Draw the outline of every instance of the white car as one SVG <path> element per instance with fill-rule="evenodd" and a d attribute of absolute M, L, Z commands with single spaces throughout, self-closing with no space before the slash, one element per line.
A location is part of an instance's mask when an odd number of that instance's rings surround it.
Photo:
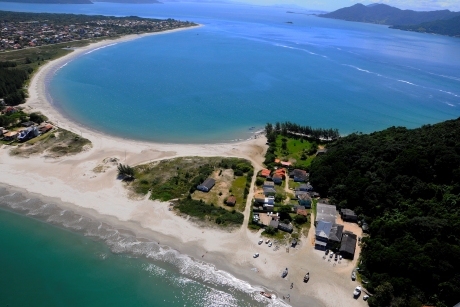
<path fill-rule="evenodd" d="M 261 238 L 258 242 L 258 245 L 260 245 L 264 242 L 263 241 Z"/>
<path fill-rule="evenodd" d="M 361 293 L 361 286 L 357 286 L 354 291 L 353 293 L 354 297 L 356 297 L 360 295 Z"/>
<path fill-rule="evenodd" d="M 268 245 L 268 247 L 271 247 L 272 246 L 272 242 L 271 241 Z"/>
<path fill-rule="evenodd" d="M 364 302 L 365 301 L 369 298 L 369 295 L 364 295 L 363 298 Z"/>
<path fill-rule="evenodd" d="M 259 257 L 259 253 L 255 253 L 253 256 L 253 258 L 258 258 Z"/>

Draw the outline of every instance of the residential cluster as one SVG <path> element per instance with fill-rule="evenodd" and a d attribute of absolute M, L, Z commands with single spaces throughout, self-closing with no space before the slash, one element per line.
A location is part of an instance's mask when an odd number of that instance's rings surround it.
<path fill-rule="evenodd" d="M 23 142 L 29 140 L 47 132 L 53 129 L 55 127 L 51 124 L 46 122 L 40 124 L 30 121 L 25 121 L 20 124 L 21 127 L 9 130 L 3 127 L 0 127 L 0 137 L 3 141 L 12 142 L 16 141 Z M 7 107 L 2 110 L 1 114 L 10 115 L 20 111 L 17 107 Z"/>
<path fill-rule="evenodd" d="M 291 205 L 290 214 L 295 215 L 299 215 L 307 217 L 312 204 L 312 197 L 319 197 L 318 193 L 314 192 L 313 188 L 308 181 L 309 175 L 306 170 L 297 169 L 293 169 L 291 162 L 281 161 L 276 158 L 275 163 L 280 166 L 272 170 L 268 169 L 263 169 L 258 176 L 265 180 L 261 186 L 255 193 L 253 204 L 253 223 L 257 224 L 262 227 L 271 227 L 285 232 L 292 233 L 294 229 L 292 223 L 282 219 L 282 215 L 275 206 L 276 198 L 277 193 L 284 191 L 294 192 L 294 195 L 290 196 Z M 291 184 L 297 186 L 291 190 L 288 188 Z M 283 183 L 287 184 L 282 187 Z M 278 204 L 281 205 L 278 199 Z"/>
<path fill-rule="evenodd" d="M 0 51 L 20 49 L 73 41 L 101 37 L 107 37 L 125 34 L 143 32 L 156 32 L 190 26 L 194 23 L 178 21 L 172 19 L 162 20 L 138 19 L 112 19 L 100 20 L 96 19 L 91 21 L 71 24 L 57 23 L 50 21 L 38 21 L 14 22 L 2 21 L 0 24 Z"/>

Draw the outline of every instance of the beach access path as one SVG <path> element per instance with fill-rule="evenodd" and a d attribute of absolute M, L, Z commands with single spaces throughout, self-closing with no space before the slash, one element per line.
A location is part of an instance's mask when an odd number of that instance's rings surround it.
<path fill-rule="evenodd" d="M 58 69 L 76 57 L 94 49 L 150 35 L 162 35 L 168 32 L 151 34 L 133 35 L 116 40 L 102 41 L 76 50 L 70 54 L 46 64 L 34 75 L 29 87 L 29 97 L 25 106 L 29 111 L 39 111 L 48 116 L 51 121 L 61 127 L 74 132 L 90 140 L 94 146 L 87 151 L 74 156 L 68 156 L 55 159 L 42 156 L 33 156 L 26 158 L 10 156 L 8 146 L 0 147 L 0 181 L 5 184 L 24 189 L 31 193 L 54 199 L 59 204 L 82 215 L 134 232 L 137 236 L 160 242 L 194 258 L 211 263 L 218 269 L 224 270 L 243 280 L 277 293 L 281 296 L 290 294 L 290 304 L 294 306 L 366 306 L 362 299 L 356 300 L 351 296 L 356 283 L 351 281 L 350 276 L 356 262 L 343 261 L 343 265 L 334 266 L 322 258 L 323 252 L 316 251 L 310 242 L 314 231 L 312 226 L 308 238 L 302 238 L 300 245 L 286 254 L 284 246 L 276 251 L 266 245 L 256 245 L 261 233 L 251 232 L 247 227 L 255 182 L 253 178 L 245 212 L 244 225 L 238 230 L 231 232 L 216 228 L 204 228 L 192 223 L 168 210 L 168 203 L 144 199 L 132 199 L 117 177 L 116 165 L 104 162 L 108 158 L 116 158 L 123 164 L 135 165 L 163 159 L 187 156 L 217 156 L 245 158 L 252 162 L 256 173 L 261 169 L 267 147 L 264 136 L 240 142 L 221 144 L 165 144 L 136 141 L 105 135 L 82 126 L 63 116 L 47 98 L 45 85 L 48 78 Z M 289 267 L 289 274 L 284 280 L 280 277 L 282 270 Z M 312 278 L 305 285 L 302 281 L 307 270 Z M 102 164 L 105 168 L 102 173 L 93 170 Z M 256 251 L 261 255 L 258 259 L 251 258 Z M 291 282 L 295 286 L 290 289 Z"/>

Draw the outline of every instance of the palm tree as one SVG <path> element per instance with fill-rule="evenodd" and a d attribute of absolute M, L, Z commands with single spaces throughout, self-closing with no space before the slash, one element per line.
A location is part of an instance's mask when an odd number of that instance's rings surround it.
<path fill-rule="evenodd" d="M 124 180 L 134 180 L 134 169 L 128 165 L 119 164 L 118 167 L 118 174 L 121 178 L 122 176 Z"/>

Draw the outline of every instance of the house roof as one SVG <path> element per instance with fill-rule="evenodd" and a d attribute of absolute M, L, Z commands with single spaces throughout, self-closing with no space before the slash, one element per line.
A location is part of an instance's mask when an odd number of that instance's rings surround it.
<path fill-rule="evenodd" d="M 344 226 L 342 225 L 337 224 L 333 224 L 331 231 L 329 235 L 329 240 L 337 242 L 339 242 L 341 241 L 344 228 Z"/>
<path fill-rule="evenodd" d="M 274 174 L 276 175 L 272 176 L 273 181 L 275 179 L 277 179 L 282 180 L 283 178 L 283 176 L 278 174 Z"/>
<path fill-rule="evenodd" d="M 271 171 L 268 169 L 263 169 L 261 172 L 261 176 L 266 177 L 270 176 Z"/>
<path fill-rule="evenodd" d="M 282 160 L 281 165 L 286 166 L 290 166 L 293 164 L 291 162 L 287 162 L 283 161 Z"/>
<path fill-rule="evenodd" d="M 215 184 L 215 180 L 212 178 L 208 178 L 199 186 L 203 186 L 209 188 L 207 189 L 211 189 Z"/>
<path fill-rule="evenodd" d="M 332 228 L 332 223 L 323 221 L 319 221 L 316 227 L 315 233 L 316 235 L 317 236 L 328 239 Z"/>
<path fill-rule="evenodd" d="M 275 185 L 273 181 L 265 181 L 263 184 L 264 187 L 274 187 L 274 185 Z"/>
<path fill-rule="evenodd" d="M 16 135 L 19 133 L 16 131 L 11 131 L 6 133 L 5 132 L 4 137 L 11 137 Z"/>
<path fill-rule="evenodd" d="M 356 216 L 355 212 L 353 210 L 349 209 L 341 209 L 341 215 L 350 216 Z"/>
<path fill-rule="evenodd" d="M 330 205 L 322 203 L 317 203 L 317 209 L 316 222 L 323 221 L 329 222 L 334 225 L 336 218 L 336 208 L 334 205 Z"/>
<path fill-rule="evenodd" d="M 276 192 L 275 188 L 269 187 L 265 187 L 263 188 L 264 194 L 271 193 L 276 193 Z"/>
<path fill-rule="evenodd" d="M 299 215 L 306 216 L 309 214 L 307 212 L 306 209 L 297 209 L 296 213 Z"/>
<path fill-rule="evenodd" d="M 276 163 L 280 163 L 280 159 L 275 159 L 274 162 Z"/>
<path fill-rule="evenodd" d="M 300 200 L 310 200 L 311 202 L 311 198 L 309 194 L 307 193 L 300 193 L 302 194 L 298 194 L 297 197 Z"/>
<path fill-rule="evenodd" d="M 226 203 L 229 204 L 229 203 L 231 204 L 235 204 L 236 202 L 236 197 L 234 196 L 229 196 L 227 199 Z"/>
<path fill-rule="evenodd" d="M 287 231 L 289 232 L 293 230 L 293 226 L 291 224 L 279 223 L 278 228 L 282 230 Z"/>
<path fill-rule="evenodd" d="M 356 246 L 356 235 L 355 235 L 352 233 L 348 232 L 344 232 L 342 238 L 341 245 L 339 251 L 348 253 L 352 255 L 354 255 Z"/>
<path fill-rule="evenodd" d="M 269 226 L 270 226 L 276 229 L 278 228 L 280 223 L 279 222 L 278 220 L 271 220 Z"/>

